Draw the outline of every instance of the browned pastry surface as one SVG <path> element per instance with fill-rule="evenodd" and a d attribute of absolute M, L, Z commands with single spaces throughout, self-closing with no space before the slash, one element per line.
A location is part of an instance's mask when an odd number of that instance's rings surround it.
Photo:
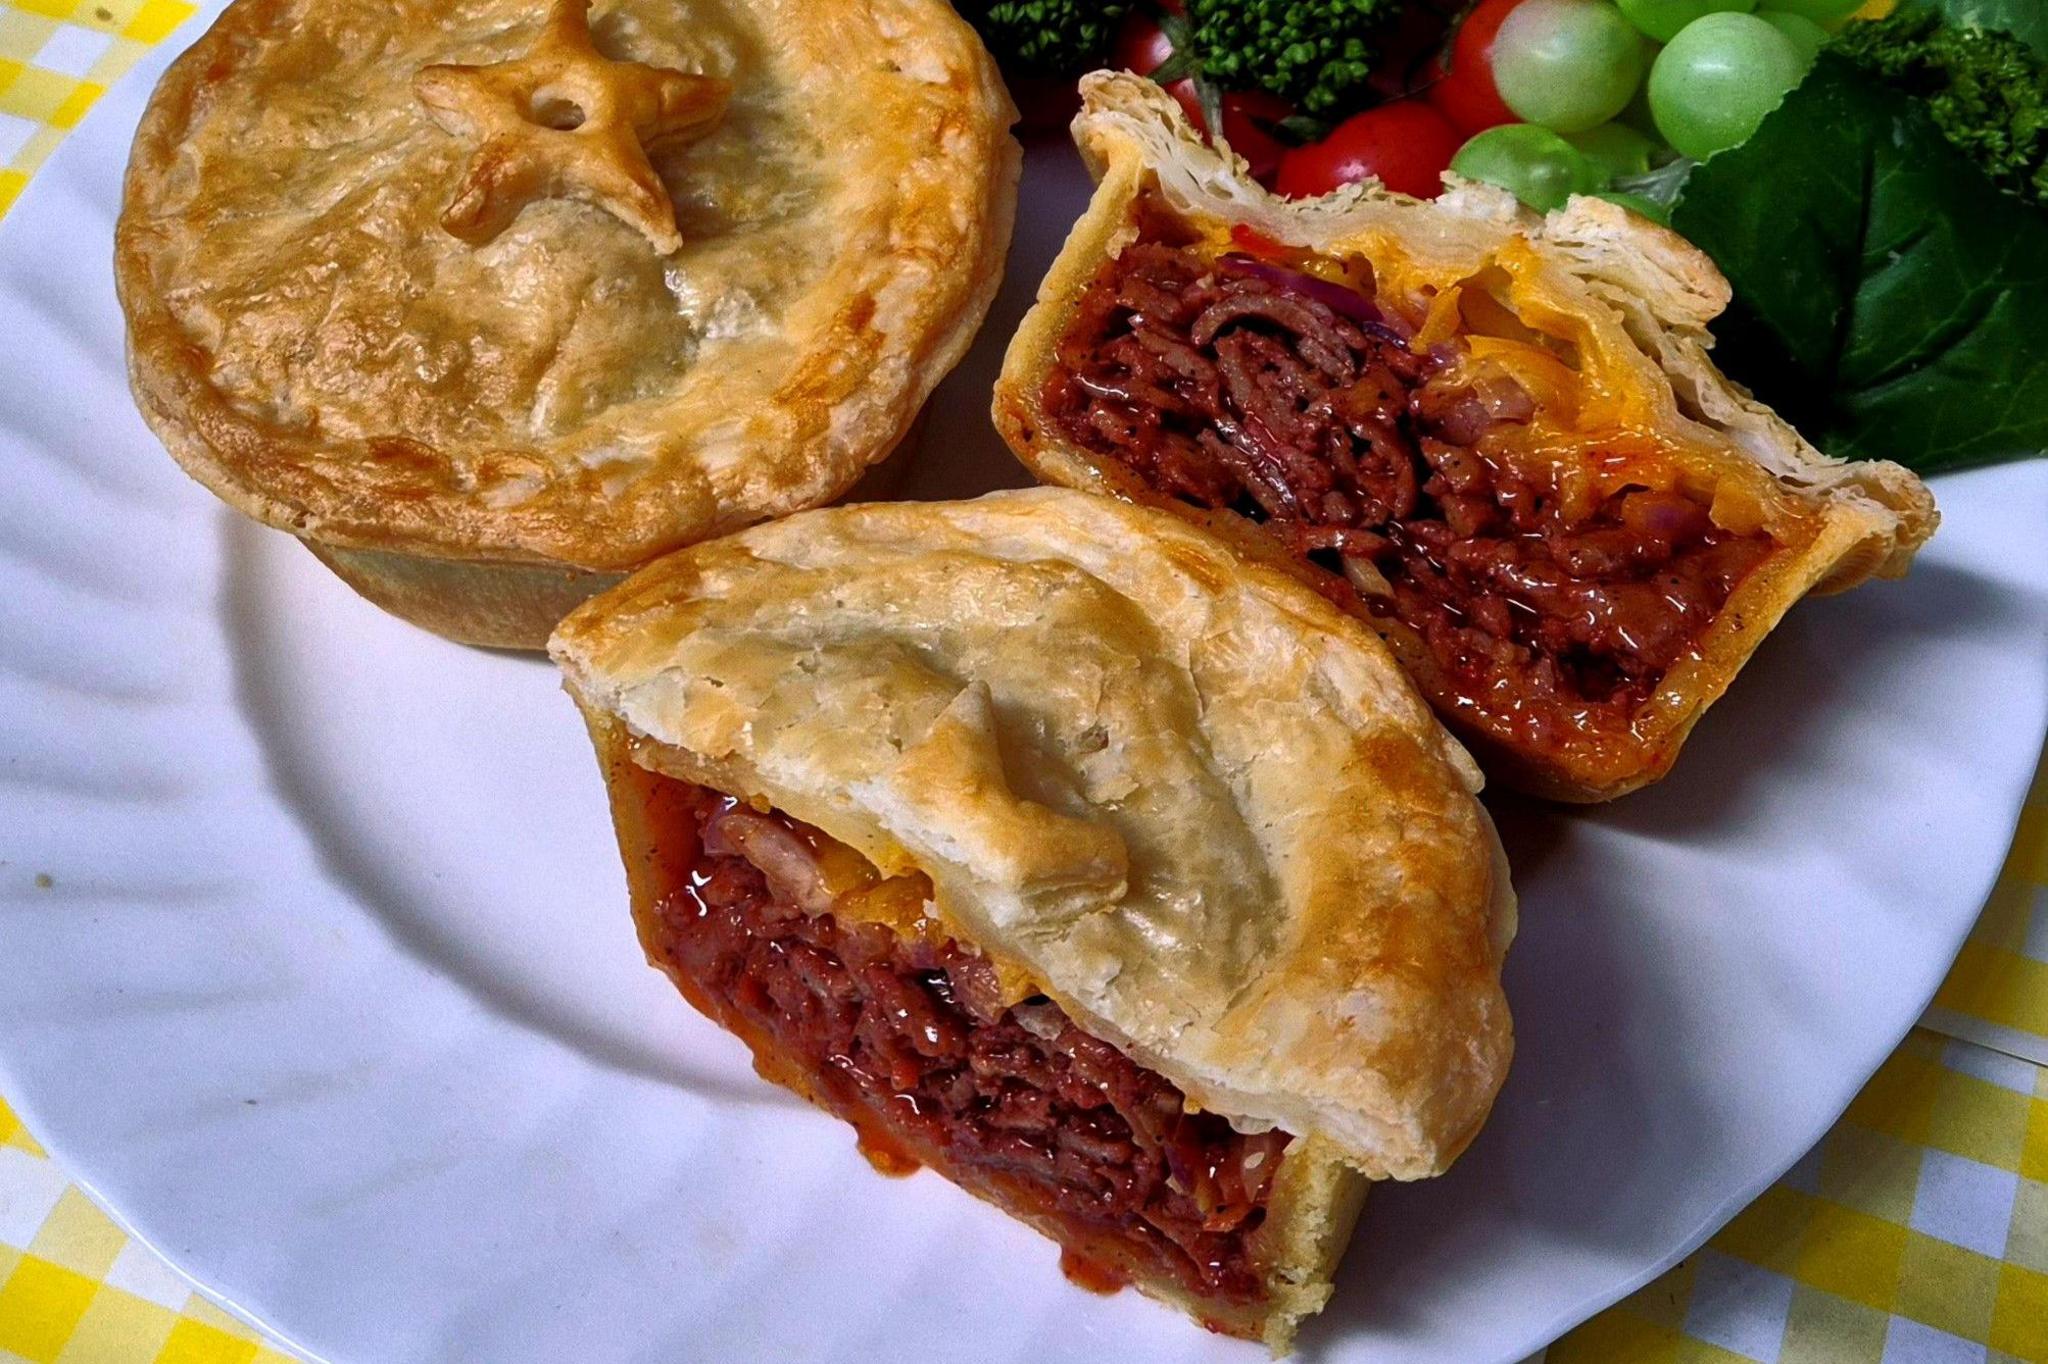
<path fill-rule="evenodd" d="M 439 221 L 452 234 L 479 245 L 499 235 L 526 207 L 540 198 L 573 197 L 598 205 L 640 231 L 656 252 L 669 255 L 683 246 L 667 191 L 647 158 L 649 148 L 702 136 L 715 124 L 732 92 L 730 81 L 603 57 L 595 47 L 588 23 L 589 0 L 553 0 L 554 7 L 530 51 L 517 58 L 482 66 L 445 64 L 423 67 L 413 81 L 416 94 L 441 126 L 478 144 L 453 199 Z"/>
<path fill-rule="evenodd" d="M 133 382 L 145 414 L 186 469 L 239 509 L 331 548 L 618 570 L 693 539 L 833 499 L 899 443 L 932 387 L 969 344 L 997 284 L 1009 229 L 1018 152 L 1006 130 L 1013 113 L 986 52 L 942 0 L 615 0 L 589 16 L 590 51 L 575 40 L 579 5 L 560 0 L 236 0 L 161 82 L 137 136 L 118 236 L 118 281 L 129 321 Z M 729 86 L 715 126 L 703 119 Z"/>

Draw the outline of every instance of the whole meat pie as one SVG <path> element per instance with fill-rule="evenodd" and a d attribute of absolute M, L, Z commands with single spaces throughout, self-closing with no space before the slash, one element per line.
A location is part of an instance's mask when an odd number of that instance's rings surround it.
<path fill-rule="evenodd" d="M 1290 568 L 1379 629 L 1446 720 L 1505 781 L 1554 798 L 1605 800 L 1663 776 L 1692 727 L 1782 616 L 1802 595 L 1902 573 L 1937 521 L 1930 495 L 1910 472 L 1891 464 L 1832 461 L 1721 376 L 1706 357 L 1706 324 L 1727 305 L 1727 283 L 1690 244 L 1610 204 L 1585 197 L 1543 220 L 1491 187 L 1461 183 L 1430 203 L 1367 186 L 1308 203 L 1279 202 L 1201 140 L 1156 87 L 1131 77 L 1090 76 L 1075 133 L 1101 184 L 1010 349 L 994 408 L 1005 437 L 1042 479 L 1168 507 L 1217 530 L 1250 555 Z"/>
<path fill-rule="evenodd" d="M 1369 1179 L 1440 1173 L 1478 1132 L 1504 1075 L 1513 1045 L 1499 975 L 1515 912 L 1498 839 L 1475 797 L 1479 776 L 1370 632 L 1286 573 L 1238 564 L 1224 545 L 1166 513 L 1050 488 L 961 503 L 872 505 L 811 512 L 670 556 L 568 617 L 551 646 L 589 723 L 607 778 L 642 944 L 691 1002 L 747 1042 L 760 1072 L 851 1122 L 878 1165 L 930 1167 L 1062 1243 L 1076 1278 L 1138 1285 L 1216 1329 L 1285 1348 L 1299 1319 L 1323 1305 Z"/>
<path fill-rule="evenodd" d="M 1010 229 L 1018 152 L 1006 129 L 1014 114 L 985 50 L 944 0 L 611 0 L 237 0 L 161 81 L 137 134 L 118 233 L 118 284 L 128 320 L 133 387 L 144 415 L 186 470 L 238 510 L 291 533 L 374 602 L 458 640 L 537 648 L 568 607 L 668 549 L 839 497 L 904 440 L 930 390 L 969 345 L 996 287 Z"/>

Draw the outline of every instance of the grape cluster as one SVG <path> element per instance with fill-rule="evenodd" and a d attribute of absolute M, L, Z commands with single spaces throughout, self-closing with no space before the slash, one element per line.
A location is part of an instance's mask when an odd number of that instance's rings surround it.
<path fill-rule="evenodd" d="M 1663 216 L 1657 203 L 1613 188 L 1681 156 L 1700 160 L 1744 141 L 1803 77 L 1828 33 L 1864 5 L 1864 0 L 1762 0 L 1689 0 L 1521 0 L 1501 22 L 1491 52 L 1491 74 L 1501 101 L 1519 121 L 1480 131 L 1462 146 L 1450 165 L 1460 175 L 1502 186 L 1539 211 L 1561 206 L 1572 193 L 1601 194 L 1655 218 Z"/>

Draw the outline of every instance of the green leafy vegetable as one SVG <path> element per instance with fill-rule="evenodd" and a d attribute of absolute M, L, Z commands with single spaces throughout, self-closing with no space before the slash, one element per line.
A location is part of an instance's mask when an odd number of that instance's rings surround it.
<path fill-rule="evenodd" d="M 1941 132 L 2006 192 L 2048 208 L 2048 60 L 2008 33 L 1944 26 L 1938 14 L 1900 13 L 1878 22 L 1849 25 L 1833 40 L 1831 47 L 1896 91 L 1922 98 Z"/>
<path fill-rule="evenodd" d="M 959 5 L 1007 74 L 1070 77 L 1102 65 L 1129 5 L 1128 0 L 994 0 L 990 3 Z"/>
<path fill-rule="evenodd" d="M 1668 211 L 1676 202 L 1697 162 L 1689 158 L 1678 157 L 1639 175 L 1616 176 L 1612 186 L 1618 191 L 1642 196 Z"/>
<path fill-rule="evenodd" d="M 2026 43 L 2037 53 L 2048 56 L 2048 5 L 2041 0 L 1909 0 L 1900 6 L 1900 13 L 1934 13 L 1953 27 L 2009 33 Z"/>
<path fill-rule="evenodd" d="M 1226 90 L 1262 89 L 1286 98 L 1312 116 L 1347 112 L 1369 101 L 1368 80 L 1379 54 L 1379 31 L 1399 14 L 1404 0 L 1187 0 L 1187 14 L 1195 32 L 1205 75 Z"/>
<path fill-rule="evenodd" d="M 1839 56 L 1824 54 L 1812 74 L 1747 142 L 1695 167 L 1673 214 L 1673 226 L 1711 255 L 1734 286 L 1736 303 L 1716 327 L 1723 367 L 1776 406 L 1821 448 L 1839 456 L 1892 458 L 1924 472 L 2038 453 L 2048 446 L 2048 218 L 1996 190 L 1942 135 L 1918 101 L 1900 100 Z"/>
<path fill-rule="evenodd" d="M 1281 120 L 1272 126 L 1290 145 L 1304 145 L 1320 141 L 1329 135 L 1333 125 L 1325 120 L 1305 115 L 1297 114 Z"/>

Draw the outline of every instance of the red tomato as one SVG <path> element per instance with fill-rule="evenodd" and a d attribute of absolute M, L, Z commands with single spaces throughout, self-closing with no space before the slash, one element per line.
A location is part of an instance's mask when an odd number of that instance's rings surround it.
<path fill-rule="evenodd" d="M 1268 130 L 1295 112 L 1293 106 L 1283 98 L 1262 92 L 1228 92 L 1221 97 L 1223 136 L 1231 148 L 1248 162 L 1255 178 L 1269 185 L 1290 149 Z M 1200 127 L 1200 116 L 1198 110 L 1194 117 Z M 1194 93 L 1190 86 L 1188 97 L 1193 99 Z"/>
<path fill-rule="evenodd" d="M 1109 59 L 1114 67 L 1149 76 L 1171 57 L 1173 50 L 1172 43 L 1158 23 L 1144 10 L 1133 10 L 1123 22 Z"/>
<path fill-rule="evenodd" d="M 1163 87 L 1181 107 L 1189 122 L 1196 128 L 1207 133 L 1206 121 L 1194 83 L 1191 78 L 1183 78 L 1168 83 Z"/>
<path fill-rule="evenodd" d="M 1233 245 L 1252 256 L 1278 260 L 1283 259 L 1290 253 L 1284 245 L 1247 224 L 1237 223 L 1230 228 L 1230 237 Z"/>
<path fill-rule="evenodd" d="M 1443 115 L 1422 100 L 1410 98 L 1378 106 L 1339 123 L 1323 141 L 1287 151 L 1280 165 L 1277 188 L 1284 197 L 1315 197 L 1347 184 L 1373 177 L 1396 191 L 1423 198 L 1433 198 L 1442 191 L 1441 175 L 1465 140 Z"/>
<path fill-rule="evenodd" d="M 1133 10 L 1123 22 L 1111 54 L 1111 62 L 1116 67 L 1149 77 L 1169 60 L 1173 53 L 1172 41 L 1157 22 L 1145 10 Z M 1198 128 L 1206 126 L 1192 79 L 1183 78 L 1167 83 L 1164 87 L 1180 104 L 1190 121 Z"/>
<path fill-rule="evenodd" d="M 1492 69 L 1493 49 L 1503 20 L 1522 0 L 1480 0 L 1462 21 L 1449 49 L 1449 71 L 1444 73 L 1440 58 L 1426 97 L 1467 138 L 1489 128 L 1519 121 L 1501 99 L 1495 84 Z"/>

